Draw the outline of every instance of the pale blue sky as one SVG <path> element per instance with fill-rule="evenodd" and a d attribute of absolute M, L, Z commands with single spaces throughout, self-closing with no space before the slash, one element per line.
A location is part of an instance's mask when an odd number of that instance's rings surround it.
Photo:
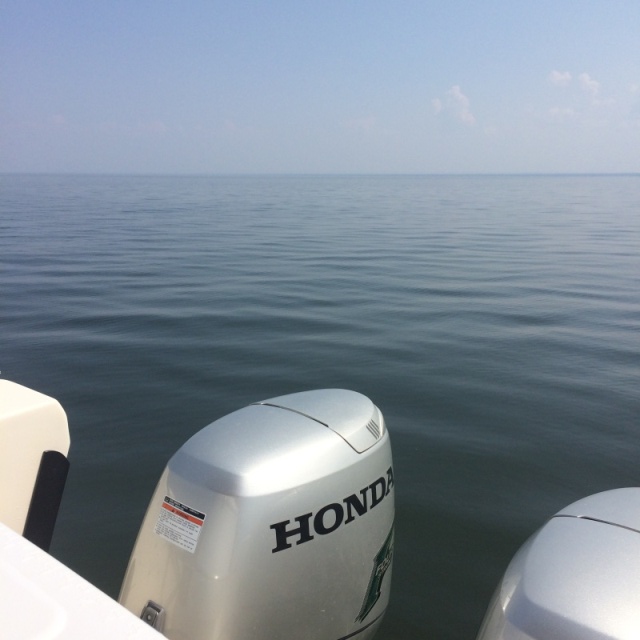
<path fill-rule="evenodd" d="M 640 172 L 640 4 L 639 0 L 433 1 L 324 0 L 320 2 L 282 0 L 258 1 L 75 0 L 4 0 L 0 6 L 0 172 L 208 173 L 509 173 L 532 172 Z"/>

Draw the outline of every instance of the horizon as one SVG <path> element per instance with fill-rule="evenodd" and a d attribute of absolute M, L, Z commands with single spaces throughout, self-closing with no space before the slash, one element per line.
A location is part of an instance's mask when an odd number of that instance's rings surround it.
<path fill-rule="evenodd" d="M 129 173 L 105 172 L 60 172 L 38 171 L 29 172 L 19 171 L 0 171 L 0 176 L 10 177 L 15 176 L 85 177 L 157 177 L 180 178 L 211 178 L 218 177 L 222 178 L 279 177 L 286 178 L 301 177 L 402 177 L 542 177 L 640 177 L 640 172 L 547 172 L 497 173 L 488 172 L 464 173 L 395 173 L 391 172 L 381 173 L 329 173 L 272 173 L 268 172 L 258 173 L 247 172 L 243 173 L 153 173 L 133 172 Z"/>

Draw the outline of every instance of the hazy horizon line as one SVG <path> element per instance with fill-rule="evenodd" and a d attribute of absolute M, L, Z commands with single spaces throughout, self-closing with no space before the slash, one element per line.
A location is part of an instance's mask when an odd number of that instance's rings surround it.
<path fill-rule="evenodd" d="M 508 177 L 628 177 L 640 176 L 640 172 L 423 172 L 275 172 L 203 172 L 183 173 L 161 172 L 93 172 L 71 171 L 0 171 L 0 176 L 31 176 L 106 177 L 170 177 L 174 178 L 213 177 L 361 177 Z"/>

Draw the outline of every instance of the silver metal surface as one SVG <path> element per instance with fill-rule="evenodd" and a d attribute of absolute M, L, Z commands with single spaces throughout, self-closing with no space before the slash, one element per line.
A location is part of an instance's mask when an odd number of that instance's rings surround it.
<path fill-rule="evenodd" d="M 379 625 L 389 599 L 393 551 L 394 485 L 389 437 L 379 410 L 364 395 L 342 390 L 322 390 L 271 399 L 224 416 L 193 436 L 169 461 L 150 504 L 133 551 L 119 601 L 138 614 L 149 600 L 162 603 L 166 611 L 165 634 L 171 638 L 253 638 L 369 638 Z M 371 421 L 375 422 L 380 435 L 371 432 Z"/>
<path fill-rule="evenodd" d="M 158 631 L 162 632 L 164 628 L 164 616 L 165 612 L 163 607 L 150 600 L 144 608 L 140 617 L 145 622 Z"/>
<path fill-rule="evenodd" d="M 640 637 L 640 533 L 634 528 L 640 520 L 640 488 L 631 488 L 602 493 L 577 502 L 558 513 L 527 542 L 511 562 L 497 591 L 478 638 L 483 640 L 504 639 L 522 640 L 529 639 L 587 640 L 636 639 Z"/>
<path fill-rule="evenodd" d="M 575 502 L 561 510 L 557 515 L 589 518 L 627 527 L 640 532 L 640 488 L 632 487 L 608 491 L 593 495 Z"/>
<path fill-rule="evenodd" d="M 328 389 L 315 391 L 298 393 L 279 397 L 260 403 L 289 409 L 307 416 L 325 425 L 338 434 L 358 452 L 362 452 L 374 445 L 384 430 L 384 423 L 381 413 L 369 399 L 355 392 L 337 389 Z"/>

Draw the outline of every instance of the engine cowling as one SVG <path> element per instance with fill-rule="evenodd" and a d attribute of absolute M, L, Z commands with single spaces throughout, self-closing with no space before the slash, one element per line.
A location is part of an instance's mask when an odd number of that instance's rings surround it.
<path fill-rule="evenodd" d="M 161 477 L 146 514 L 130 559 L 119 600 L 124 606 L 175 639 L 321 638 L 370 637 L 380 624 L 389 599 L 393 550 L 394 482 L 390 442 L 382 414 L 367 397 L 345 390 L 318 390 L 278 397 L 246 407 L 210 424 L 187 441 L 170 460 Z"/>
<path fill-rule="evenodd" d="M 525 543 L 510 564 L 495 594 L 478 636 L 478 640 L 631 640 L 640 637 L 640 609 L 637 604 L 640 593 L 640 488 L 626 488 L 601 493 L 582 499 L 559 512 Z"/>

